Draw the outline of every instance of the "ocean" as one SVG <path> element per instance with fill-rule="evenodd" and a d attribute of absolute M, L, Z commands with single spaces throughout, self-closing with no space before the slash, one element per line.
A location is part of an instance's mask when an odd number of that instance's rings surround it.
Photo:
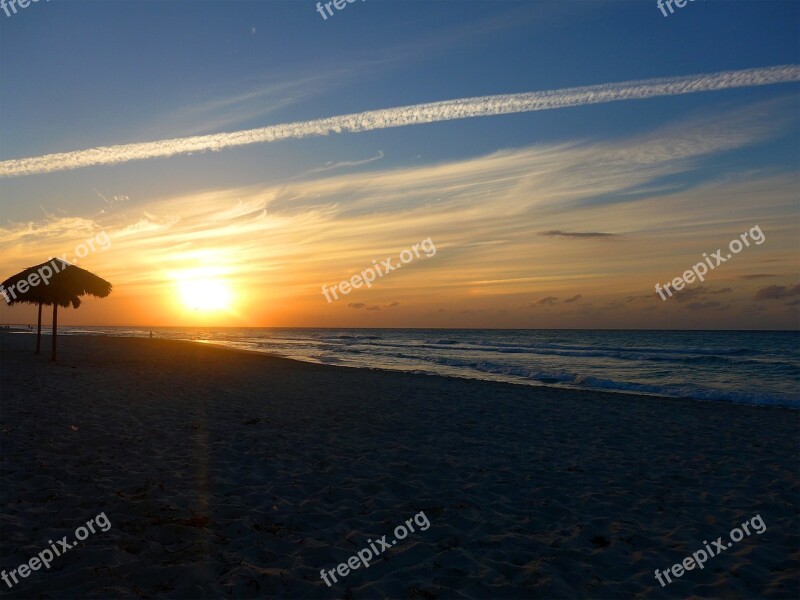
<path fill-rule="evenodd" d="M 800 408 L 800 332 L 730 331 L 491 330 L 251 328 L 162 328 L 152 328 L 154 337 L 216 344 L 271 354 L 304 361 L 361 368 L 409 371 L 418 373 L 509 382 L 517 384 L 610 391 L 758 405 L 773 405 Z M 62 327 L 58 333 L 146 337 L 151 329 L 126 327 Z"/>

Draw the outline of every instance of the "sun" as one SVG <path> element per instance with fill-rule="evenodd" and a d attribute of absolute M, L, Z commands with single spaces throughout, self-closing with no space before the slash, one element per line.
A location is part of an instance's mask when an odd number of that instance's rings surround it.
<path fill-rule="evenodd" d="M 229 287 L 223 279 L 203 277 L 186 277 L 178 279 L 177 284 L 180 298 L 186 308 L 193 311 L 208 312 L 230 310 L 232 295 Z"/>

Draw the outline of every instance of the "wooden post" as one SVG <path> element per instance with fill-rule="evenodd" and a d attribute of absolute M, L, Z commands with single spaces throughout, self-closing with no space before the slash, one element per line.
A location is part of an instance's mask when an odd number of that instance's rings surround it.
<path fill-rule="evenodd" d="M 57 352 L 56 348 L 57 340 L 57 309 L 58 305 L 57 302 L 54 302 L 52 329 L 52 361 L 56 361 Z"/>
<path fill-rule="evenodd" d="M 41 332 L 42 312 L 42 306 L 43 306 L 42 302 L 39 302 L 38 307 L 38 318 L 37 333 L 36 354 L 40 353 Z"/>

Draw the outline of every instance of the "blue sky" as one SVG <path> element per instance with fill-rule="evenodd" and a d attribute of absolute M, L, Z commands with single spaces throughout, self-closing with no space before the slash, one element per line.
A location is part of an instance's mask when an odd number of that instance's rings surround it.
<path fill-rule="evenodd" d="M 547 1 L 359 0 L 323 21 L 311 0 L 259 1 L 55 1 L 34 3 L 8 18 L 0 11 L 0 161 L 104 146 L 233 131 L 434 101 L 794 64 L 798 61 L 800 3 L 792 1 L 695 1 L 664 19 L 654 1 Z M 459 202 L 460 188 L 444 181 L 420 194 L 416 183 L 384 205 L 358 196 L 366 182 L 379 188 L 395 176 L 414 181 L 447 164 L 474 173 L 498 152 L 540 157 L 530 164 L 544 173 L 553 160 L 573 161 L 575 171 L 598 165 L 582 157 L 589 147 L 599 157 L 610 149 L 640 149 L 659 140 L 661 150 L 704 140 L 728 137 L 692 158 L 665 157 L 678 163 L 627 183 L 573 193 L 559 205 L 557 189 L 538 204 L 515 203 L 534 236 L 543 217 L 561 214 L 561 230 L 611 216 L 627 204 L 673 198 L 676 205 L 692 194 L 706 194 L 707 203 L 718 208 L 719 220 L 703 217 L 706 227 L 690 249 L 675 238 L 663 248 L 669 254 L 677 244 L 692 258 L 754 224 L 743 199 L 740 220 L 725 217 L 724 186 L 733 181 L 778 194 L 763 216 L 783 225 L 797 219 L 797 199 L 785 182 L 798 174 L 797 82 L 427 124 L 252 145 L 210 152 L 0 179 L 3 270 L 15 271 L 47 247 L 72 247 L 83 231 L 107 229 L 126 235 L 132 226 L 159 223 L 165 237 L 192 217 L 173 207 L 196 194 L 217 193 L 220 198 L 250 199 L 270 213 L 290 212 L 293 220 L 327 205 L 337 209 L 313 231 L 291 240 L 320 239 L 334 226 L 352 227 L 351 216 L 381 213 L 408 226 L 429 203 Z M 491 301 L 475 300 L 472 277 L 465 276 L 434 302 L 421 281 L 398 281 L 381 301 L 416 308 L 403 319 L 368 324 L 464 325 L 456 318 L 423 317 L 458 299 L 470 310 L 486 311 L 486 326 L 537 326 L 541 322 L 522 309 L 554 291 L 546 286 L 496 291 Z M 318 305 L 317 276 L 338 280 L 386 249 L 366 245 L 322 266 L 302 284 L 288 276 L 275 279 L 292 294 L 271 298 L 275 303 L 307 298 L 303 314 L 275 310 L 281 324 L 354 325 L 353 311 Z M 439 268 L 471 273 L 476 260 L 489 272 L 498 269 L 488 258 L 463 255 L 471 245 L 506 242 L 500 222 L 494 235 L 472 234 L 444 244 L 453 251 L 439 253 Z M 618 287 L 631 293 L 648 272 L 653 282 L 686 269 L 686 259 L 637 267 L 635 278 L 617 257 L 618 266 L 593 265 L 590 271 L 622 278 Z M 790 286 L 796 283 L 796 256 L 791 258 L 791 231 L 772 234 L 781 272 L 764 284 Z M 562 265 L 564 251 L 551 247 L 542 257 L 576 277 L 569 291 L 586 295 L 578 256 Z M 742 286 L 740 299 L 715 315 L 721 327 L 740 320 L 758 289 Z M 786 326 L 796 319 L 791 307 L 766 307 L 748 325 Z M 159 279 L 111 262 L 106 266 L 122 287 Z M 663 218 L 641 216 L 623 232 L 640 243 Z M 687 317 L 673 310 L 663 315 L 663 326 L 708 321 L 709 315 Z M 232 241 L 227 246 L 244 261 L 263 261 L 248 244 Z M 591 317 L 616 326 L 638 326 L 649 319 L 603 315 Z M 469 184 L 490 195 L 499 179 L 495 172 Z M 420 224 L 408 229 L 408 244 L 432 235 Z M 585 326 L 590 312 L 557 321 L 564 326 Z M 211 210 L 196 226 L 212 232 L 219 222 Z M 349 239 L 383 239 L 376 225 Z M 582 248 L 588 262 L 605 255 L 605 248 Z M 277 260 L 268 271 L 284 269 L 298 256 Z M 350 173 L 348 193 L 331 191 Z M 329 239 L 332 248 L 341 248 L 347 238 Z M 584 207 L 608 209 L 589 218 Z M 274 324 L 266 317 L 249 324 Z M 607 169 L 627 170 L 615 161 Z M 431 231 L 445 223 L 432 220 Z"/>

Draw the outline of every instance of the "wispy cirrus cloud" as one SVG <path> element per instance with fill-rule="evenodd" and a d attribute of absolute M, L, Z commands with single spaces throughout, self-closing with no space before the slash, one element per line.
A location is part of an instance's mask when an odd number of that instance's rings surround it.
<path fill-rule="evenodd" d="M 154 135 L 163 135 L 168 132 L 173 135 L 188 136 L 219 131 L 224 128 L 241 126 L 247 121 L 263 117 L 268 114 L 320 94 L 328 89 L 338 85 L 352 75 L 347 71 L 339 69 L 298 78 L 287 78 L 279 82 L 259 85 L 251 85 L 247 91 L 236 93 L 225 93 L 219 90 L 203 90 L 211 99 L 198 103 L 174 109 L 156 120 L 152 125 L 143 131 L 139 137 L 145 139 Z"/>
<path fill-rule="evenodd" d="M 139 160 L 167 157 L 196 152 L 217 151 L 240 146 L 348 132 L 360 132 L 460 119 L 537 111 L 629 100 L 635 100 L 800 81 L 800 65 L 779 66 L 666 78 L 610 83 L 545 91 L 466 98 L 383 109 L 300 122 L 289 123 L 241 131 L 94 148 L 0 162 L 0 178 L 53 172 L 99 165 L 110 165 Z"/>
<path fill-rule="evenodd" d="M 594 238 L 613 237 L 618 234 L 599 232 L 567 232 L 559 230 L 551 230 L 538 233 L 542 236 L 557 237 L 586 238 Z"/>
<path fill-rule="evenodd" d="M 361 166 L 380 160 L 384 158 L 384 153 L 380 149 L 377 155 L 369 158 L 355 161 L 342 161 L 334 163 L 332 162 L 320 167 L 309 170 L 308 173 L 316 173 L 325 172 L 338 169 Z"/>

